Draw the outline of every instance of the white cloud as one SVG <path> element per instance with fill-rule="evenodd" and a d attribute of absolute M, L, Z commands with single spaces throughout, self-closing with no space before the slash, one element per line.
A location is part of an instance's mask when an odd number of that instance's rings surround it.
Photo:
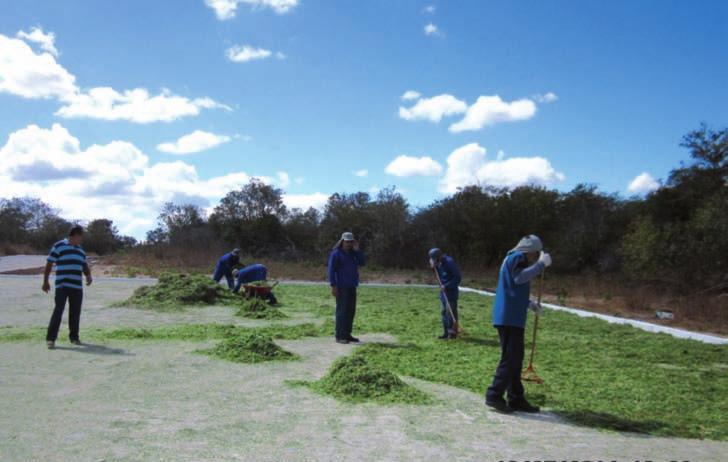
<path fill-rule="evenodd" d="M 237 0 L 205 0 L 205 5 L 214 10 L 216 15 L 219 20 L 226 20 L 231 19 L 235 17 L 237 8 L 239 1 Z"/>
<path fill-rule="evenodd" d="M 546 185 L 562 181 L 566 178 L 562 173 L 555 170 L 547 159 L 542 157 L 514 157 L 485 163 L 478 171 L 478 176 L 482 184 L 512 188 L 519 186 L 532 184 L 537 185 Z"/>
<path fill-rule="evenodd" d="M 660 188 L 660 183 L 656 180 L 647 172 L 643 172 L 632 180 L 629 184 L 627 189 L 629 193 L 636 194 L 646 194 L 656 190 Z"/>
<path fill-rule="evenodd" d="M 0 197 L 29 196 L 37 197 L 61 210 L 63 216 L 76 219 L 91 219 L 105 217 L 113 220 L 122 232 L 141 237 L 150 229 L 162 205 L 167 201 L 188 202 L 208 208 L 231 190 L 240 188 L 254 177 L 244 172 L 232 172 L 226 175 L 207 179 L 200 178 L 195 167 L 182 161 L 150 163 L 150 158 L 129 142 L 117 141 L 83 148 L 79 140 L 59 123 L 48 129 L 30 125 L 11 134 L 0 150 Z M 274 179 L 266 176 L 256 176 L 267 184 L 275 184 Z M 280 171 L 277 178 L 279 184 L 286 180 Z"/>
<path fill-rule="evenodd" d="M 322 210 L 328 201 L 329 195 L 318 192 L 310 194 L 283 194 L 283 203 L 290 209 L 297 208 L 304 210 L 306 210 L 311 207 Z"/>
<path fill-rule="evenodd" d="M 56 62 L 54 56 L 49 53 L 36 54 L 28 44 L 22 40 L 11 38 L 0 34 L 0 91 L 27 98 L 37 99 L 42 98 L 46 99 L 53 98 L 65 99 L 73 96 L 77 91 L 74 76 Z"/>
<path fill-rule="evenodd" d="M 279 14 L 283 14 L 288 12 L 295 8 L 298 4 L 300 0 L 205 0 L 205 5 L 214 10 L 217 18 L 220 20 L 229 20 L 236 16 L 238 5 L 242 3 L 247 4 L 255 9 L 260 8 L 269 8 Z"/>
<path fill-rule="evenodd" d="M 401 97 L 402 100 L 405 101 L 415 100 L 419 98 L 420 98 L 421 94 L 419 92 L 412 90 L 407 90 Z"/>
<path fill-rule="evenodd" d="M 500 155 L 493 161 L 487 161 L 486 156 L 486 149 L 475 143 L 470 143 L 454 150 L 447 159 L 447 169 L 444 177 L 440 182 L 439 190 L 444 193 L 453 194 L 460 188 L 471 185 L 491 186 L 512 188 L 528 184 L 546 185 L 565 180 L 564 175 L 553 168 L 548 160 L 542 157 L 519 157 L 506 159 Z"/>
<path fill-rule="evenodd" d="M 555 93 L 551 92 L 546 92 L 548 93 L 534 95 L 534 100 L 539 103 L 549 103 L 554 102 L 558 100 L 558 96 Z"/>
<path fill-rule="evenodd" d="M 16 34 L 17 37 L 30 42 L 38 43 L 43 50 L 48 52 L 54 56 L 57 57 L 59 53 L 55 46 L 55 34 L 52 32 L 44 33 L 41 27 L 33 27 L 30 32 L 20 31 Z"/>
<path fill-rule="evenodd" d="M 143 124 L 154 122 L 169 122 L 184 117 L 199 115 L 202 109 L 222 109 L 230 111 L 232 109 L 209 98 L 198 98 L 192 99 L 172 94 L 169 90 L 165 89 L 159 94 L 152 96 L 145 88 L 138 88 L 121 93 L 109 87 L 98 87 L 75 95 L 67 99 L 67 104 L 54 113 L 62 118 L 87 118 L 107 120 L 111 121 L 122 120 Z"/>
<path fill-rule="evenodd" d="M 160 143 L 157 147 L 158 150 L 166 153 L 175 154 L 186 154 L 195 153 L 207 150 L 228 142 L 232 139 L 229 136 L 216 134 L 199 130 L 194 131 L 181 137 L 173 142 Z"/>
<path fill-rule="evenodd" d="M 387 165 L 385 169 L 385 173 L 399 177 L 420 176 L 432 176 L 439 175 L 442 171 L 442 166 L 430 157 L 416 157 L 404 155 L 400 155 Z"/>
<path fill-rule="evenodd" d="M 436 10 L 436 7 L 433 5 L 428 5 L 423 9 L 423 13 L 433 14 Z"/>
<path fill-rule="evenodd" d="M 417 99 L 416 103 L 410 108 L 399 106 L 399 117 L 406 120 L 427 120 L 437 123 L 444 117 L 460 114 L 464 114 L 463 119 L 450 125 L 449 130 L 454 133 L 465 131 L 479 130 L 486 126 L 502 122 L 510 122 L 530 119 L 535 115 L 537 108 L 536 104 L 532 99 L 524 98 L 508 102 L 502 100 L 499 95 L 487 96 L 480 96 L 472 106 L 450 94 L 443 94 L 430 98 L 422 98 L 419 93 L 411 90 L 404 93 L 400 99 L 407 100 Z M 558 98 L 554 93 L 533 96 L 544 102 L 553 102 Z"/>
<path fill-rule="evenodd" d="M 288 173 L 284 171 L 279 171 L 278 173 L 277 171 L 278 186 L 282 188 L 285 188 L 289 186 L 291 182 L 290 177 Z"/>
<path fill-rule="evenodd" d="M 425 26 L 424 27 L 424 31 L 425 35 L 430 36 L 440 36 L 442 35 L 437 26 L 432 23 L 430 23 Z"/>
<path fill-rule="evenodd" d="M 262 48 L 258 48 L 247 45 L 239 46 L 241 45 L 235 45 L 226 50 L 226 55 L 229 60 L 235 62 L 248 62 L 254 60 L 266 59 L 272 56 L 272 51 Z"/>
<path fill-rule="evenodd" d="M 432 122 L 439 122 L 443 117 L 458 114 L 465 113 L 467 109 L 467 104 L 451 95 L 447 94 L 443 94 L 430 98 L 420 98 L 415 105 L 410 108 L 399 107 L 399 117 L 406 120 L 428 120 Z"/>
<path fill-rule="evenodd" d="M 358 177 L 367 177 L 369 172 L 368 171 L 367 169 L 362 169 L 354 172 L 354 175 Z"/>
<path fill-rule="evenodd" d="M 507 122 L 531 119 L 536 114 L 536 105 L 531 99 L 521 99 L 510 102 L 503 101 L 497 94 L 493 96 L 480 96 L 475 103 L 468 108 L 463 119 L 449 126 L 449 131 L 456 133 L 464 131 L 479 130 L 486 126 L 501 122 Z"/>
<path fill-rule="evenodd" d="M 19 39 L 10 38 L 0 34 L 0 91 L 30 99 L 56 99 L 64 105 L 54 114 L 66 118 L 94 118 L 106 120 L 125 120 L 138 123 L 145 123 L 176 120 L 181 117 L 198 115 L 202 109 L 232 109 L 209 98 L 199 98 L 191 99 L 173 94 L 165 88 L 160 94 L 152 96 L 145 88 L 138 88 L 121 92 L 108 87 L 97 87 L 84 91 L 76 85 L 75 77 L 59 64 L 50 53 L 44 52 L 36 54 L 27 43 Z"/>

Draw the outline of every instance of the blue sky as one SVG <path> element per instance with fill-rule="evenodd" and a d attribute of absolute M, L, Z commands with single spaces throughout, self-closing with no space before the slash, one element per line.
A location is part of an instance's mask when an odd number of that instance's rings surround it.
<path fill-rule="evenodd" d="M 166 200 L 191 201 L 210 208 L 224 191 L 256 175 L 284 189 L 289 206 L 320 205 L 328 194 L 397 186 L 413 205 L 423 205 L 471 182 L 509 186 L 533 182 L 566 191 L 582 181 L 625 195 L 649 191 L 688 155 L 678 144 L 681 136 L 703 122 L 722 128 L 728 119 L 728 26 L 728 3 L 703 1 L 697 5 L 674 1 L 602 2 L 589 1 L 531 2 L 441 1 L 187 0 L 162 2 L 130 1 L 1 2 L 0 28 L 0 197 L 28 194 L 41 197 L 74 218 L 110 217 L 125 232 L 141 237 L 152 225 L 159 206 Z M 123 92 L 137 89 L 148 92 L 131 99 Z M 246 45 L 258 59 L 243 60 Z M 420 96 L 402 100 L 407 90 Z"/>

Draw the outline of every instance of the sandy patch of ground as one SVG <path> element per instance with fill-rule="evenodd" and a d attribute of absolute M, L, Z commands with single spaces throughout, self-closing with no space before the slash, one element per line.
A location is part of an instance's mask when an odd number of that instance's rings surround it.
<path fill-rule="evenodd" d="M 3 345 L 0 366 L 0 393 L 5 397 L 0 415 L 0 459 L 4 461 L 50 460 L 132 461 L 137 460 L 203 461 L 222 460 L 334 460 L 338 461 L 409 460 L 561 460 L 670 460 L 719 461 L 728 450 L 726 443 L 644 437 L 596 431 L 570 425 L 547 413 L 535 417 L 498 415 L 485 409 L 480 396 L 458 389 L 417 381 L 410 381 L 441 400 L 433 406 L 387 406 L 346 404 L 285 383 L 287 379 L 309 379 L 321 376 L 333 360 L 357 347 L 335 344 L 330 338 L 280 342 L 284 347 L 301 355 L 302 361 L 245 365 L 233 364 L 193 352 L 210 344 L 182 342 L 126 342 L 48 351 L 42 345 L 19 343 Z M 365 340 L 387 340 L 382 336 Z"/>
<path fill-rule="evenodd" d="M 46 256 L 40 255 L 15 255 L 11 256 L 0 256 L 0 273 L 11 271 L 32 269 L 35 268 L 41 268 L 45 266 L 46 260 Z"/>

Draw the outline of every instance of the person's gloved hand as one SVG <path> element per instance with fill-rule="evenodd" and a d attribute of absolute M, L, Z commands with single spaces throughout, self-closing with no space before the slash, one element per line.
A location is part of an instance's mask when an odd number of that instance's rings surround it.
<path fill-rule="evenodd" d="M 531 301 L 529 303 L 529 309 L 535 313 L 536 314 L 540 314 L 543 310 L 543 306 L 537 302 Z"/>
<path fill-rule="evenodd" d="M 542 251 L 540 254 L 538 261 L 542 263 L 543 264 L 545 268 L 550 266 L 552 264 L 552 260 L 551 255 L 547 253 Z"/>

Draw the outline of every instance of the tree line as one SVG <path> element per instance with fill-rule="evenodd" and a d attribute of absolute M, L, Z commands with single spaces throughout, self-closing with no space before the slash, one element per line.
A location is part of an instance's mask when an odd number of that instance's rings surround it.
<path fill-rule="evenodd" d="M 0 250 L 4 253 L 11 252 L 19 246 L 27 247 L 36 251 L 47 251 L 61 236 L 66 236 L 70 228 L 74 223 L 60 216 L 58 211 L 38 198 L 26 197 L 17 197 L 9 199 L 0 199 Z M 120 249 L 132 247 L 138 243 L 133 237 L 120 235 L 112 220 L 103 218 L 89 221 L 85 226 L 85 237 L 84 248 L 88 251 L 102 255 L 112 253 Z"/>
<path fill-rule="evenodd" d="M 363 192 L 332 194 L 323 209 L 288 209 L 283 202 L 283 191 L 256 179 L 224 196 L 208 217 L 200 206 L 166 203 L 159 215 L 156 228 L 148 232 L 144 245 L 160 249 L 167 247 L 208 248 L 211 242 L 222 242 L 255 257 L 323 261 L 343 230 L 354 232 L 368 256 L 371 265 L 384 268 L 421 268 L 429 248 L 439 246 L 466 267 L 494 268 L 523 234 L 539 234 L 554 257 L 554 271 L 565 273 L 615 273 L 637 283 L 659 284 L 686 293 L 722 294 L 728 292 L 728 129 L 716 131 L 703 126 L 683 136 L 681 144 L 688 152 L 691 160 L 674 169 L 661 187 L 645 196 L 625 198 L 597 190 L 596 186 L 581 184 L 565 192 L 532 185 L 511 189 L 471 186 L 422 208 L 413 208 L 392 186 L 373 195 Z M 0 201 L 0 240 L 13 239 L 46 249 L 67 225 L 48 206 L 34 198 Z M 119 236 L 110 219 L 89 222 L 85 248 L 101 254 L 136 245 L 132 238 Z"/>

